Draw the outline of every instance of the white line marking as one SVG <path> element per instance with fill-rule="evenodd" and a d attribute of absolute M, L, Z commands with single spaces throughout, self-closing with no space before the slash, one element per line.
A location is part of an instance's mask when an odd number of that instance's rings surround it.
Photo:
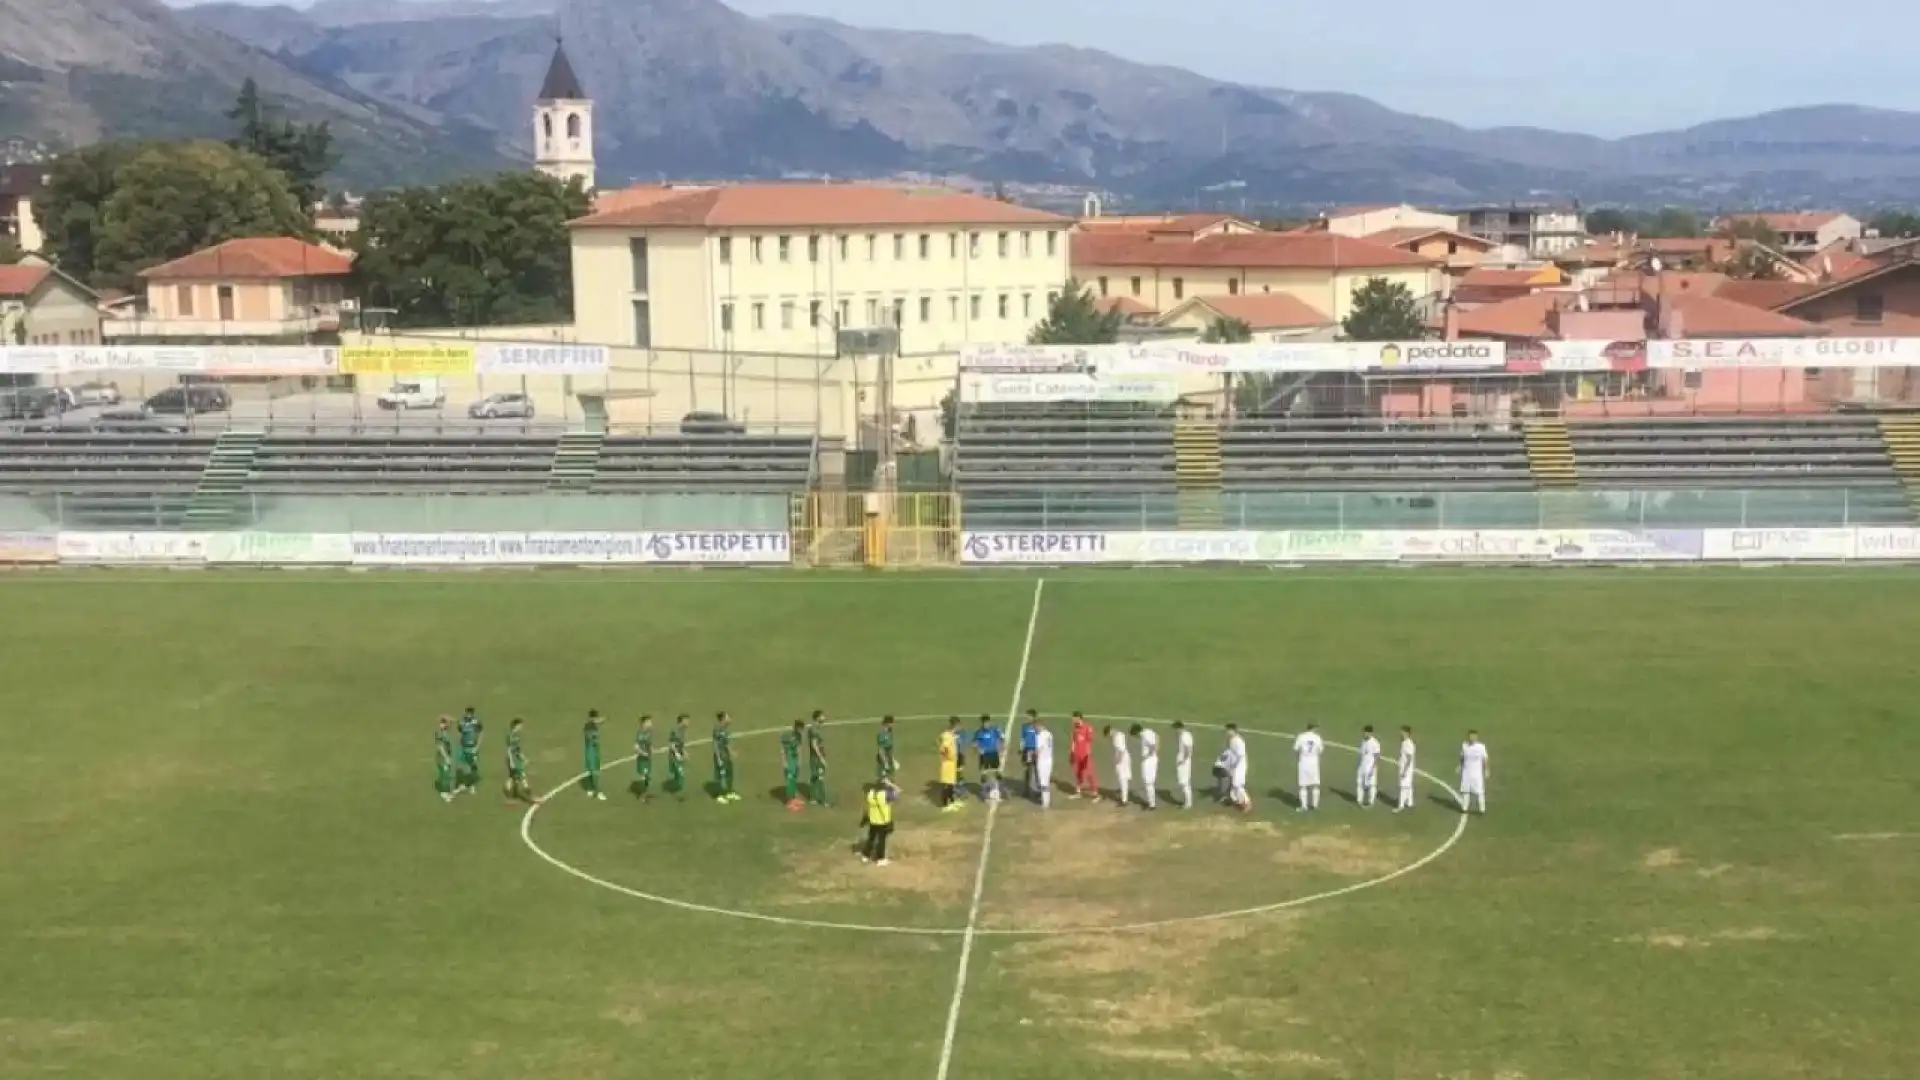
<path fill-rule="evenodd" d="M 992 843 L 994 826 L 1001 801 L 989 802 L 967 919 L 963 934 L 954 990 L 949 1009 L 935 1080 L 947 1080 L 953 1054 L 979 919 Z M 1003 742 L 1010 744 L 1029 668 L 1043 597 L 1045 577 L 1036 580 L 1020 661 L 1009 704 Z"/>
<path fill-rule="evenodd" d="M 791 917 L 701 904 L 646 892 L 603 879 L 561 860 L 543 849 L 530 835 L 534 817 L 545 802 L 575 787 L 585 776 L 578 773 L 543 796 L 542 803 L 529 808 L 523 816 L 520 830 L 523 843 L 545 862 L 579 880 L 627 896 L 686 911 L 792 927 L 934 937 L 964 936 L 964 927 L 916 927 L 839 922 Z M 1439 847 L 1415 862 L 1379 877 L 1328 891 L 1246 908 L 1132 924 L 1037 928 L 975 928 L 974 936 L 1031 937 L 1116 933 L 1163 929 L 1187 924 L 1259 916 L 1344 896 L 1393 881 L 1444 857 L 1463 837 L 1469 818 L 1460 814 L 1454 830 Z M 1090 720 L 1171 723 L 1164 718 L 1087 714 Z M 1423 769 L 1416 772 L 1459 802 L 1459 793 L 1447 782 Z M 1296 733 L 1268 731 L 1242 726 L 1241 733 L 1290 741 Z M 901 722 L 946 719 L 951 712 L 895 716 Z M 781 727 L 735 733 L 736 738 L 774 734 L 788 729 Z M 872 724 L 876 717 L 829 721 L 828 726 Z M 1223 725 L 1186 720 L 1188 727 L 1223 731 Z M 633 761 L 633 754 L 605 762 L 603 771 Z M 1357 753 L 1352 745 L 1329 741 L 1328 746 Z M 688 746 L 706 745 L 707 739 L 689 740 Z"/>

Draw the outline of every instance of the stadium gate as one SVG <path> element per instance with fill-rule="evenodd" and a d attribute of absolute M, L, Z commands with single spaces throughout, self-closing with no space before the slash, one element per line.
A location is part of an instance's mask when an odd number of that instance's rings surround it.
<path fill-rule="evenodd" d="M 957 495 L 950 492 L 891 493 L 874 492 L 814 491 L 794 496 L 791 508 L 791 527 L 797 560 L 814 567 L 919 567 L 951 565 L 958 561 L 960 515 Z"/>

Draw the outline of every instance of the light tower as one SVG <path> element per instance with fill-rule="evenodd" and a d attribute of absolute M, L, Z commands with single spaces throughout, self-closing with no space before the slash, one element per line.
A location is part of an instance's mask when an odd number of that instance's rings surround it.
<path fill-rule="evenodd" d="M 557 40 L 554 54 L 534 107 L 535 169 L 564 181 L 578 177 L 589 191 L 595 187 L 595 164 L 593 140 L 592 103 L 565 53 L 563 44 Z"/>

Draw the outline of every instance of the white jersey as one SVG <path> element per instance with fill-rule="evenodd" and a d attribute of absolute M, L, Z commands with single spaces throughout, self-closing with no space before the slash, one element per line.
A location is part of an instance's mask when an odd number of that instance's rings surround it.
<path fill-rule="evenodd" d="M 1244 785 L 1248 773 L 1249 765 L 1246 744 L 1242 736 L 1236 733 L 1229 737 L 1228 746 L 1228 753 L 1232 755 L 1233 763 L 1230 768 L 1236 785 Z"/>
<path fill-rule="evenodd" d="M 1191 776 L 1194 743 L 1193 735 L 1190 731 L 1183 729 L 1177 733 L 1176 742 L 1176 775 Z"/>
<path fill-rule="evenodd" d="M 1038 730 L 1035 735 L 1035 753 L 1036 763 L 1045 769 L 1050 771 L 1053 757 L 1053 736 L 1051 730 Z"/>
<path fill-rule="evenodd" d="M 1113 751 L 1116 764 L 1129 763 L 1131 758 L 1131 753 L 1126 734 L 1121 731 L 1115 731 L 1112 735 L 1110 741 Z"/>
<path fill-rule="evenodd" d="M 1359 744 L 1359 761 L 1357 775 L 1363 783 L 1371 783 L 1377 775 L 1378 761 L 1381 754 L 1381 746 L 1376 737 L 1367 734 Z"/>
<path fill-rule="evenodd" d="M 1414 741 L 1410 738 L 1403 737 L 1400 743 L 1397 761 L 1398 776 L 1402 787 L 1411 787 L 1417 766 L 1416 747 Z"/>
<path fill-rule="evenodd" d="M 1143 767 L 1157 766 L 1159 750 L 1157 733 L 1150 729 L 1143 729 L 1139 737 L 1139 744 Z"/>
<path fill-rule="evenodd" d="M 1302 786 L 1318 786 L 1320 782 L 1320 760 L 1324 750 L 1324 741 L 1316 731 L 1306 731 L 1297 736 L 1294 746 L 1298 761 L 1298 783 Z"/>
<path fill-rule="evenodd" d="M 1491 758 L 1484 743 L 1476 742 L 1468 742 L 1462 744 L 1460 776 L 1462 792 L 1481 793 L 1484 789 L 1487 766 Z"/>

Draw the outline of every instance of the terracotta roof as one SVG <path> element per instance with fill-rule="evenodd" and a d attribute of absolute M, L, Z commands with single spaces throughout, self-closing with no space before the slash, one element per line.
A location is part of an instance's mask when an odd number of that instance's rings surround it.
<path fill-rule="evenodd" d="M 1069 218 L 977 195 L 945 189 L 834 183 L 751 183 L 710 187 L 641 187 L 600 196 L 594 213 L 571 223 L 574 227 L 679 228 L 828 227 L 845 226 L 1000 225 L 1065 226 Z"/>
<path fill-rule="evenodd" d="M 1535 293 L 1475 308 L 1459 310 L 1457 317 L 1458 331 L 1463 334 L 1497 337 L 1542 339 L 1553 337 L 1548 321 L 1548 314 L 1573 299 L 1572 294 Z"/>
<path fill-rule="evenodd" d="M 1496 246 L 1493 242 L 1484 238 L 1443 228 L 1423 227 L 1400 227 L 1364 235 L 1363 239 L 1369 242 L 1394 247 L 1398 247 L 1436 236 L 1444 236 L 1459 242 L 1466 242 L 1485 250 L 1490 250 Z"/>
<path fill-rule="evenodd" d="M 1565 278 L 1555 266 L 1526 268 L 1475 267 L 1467 271 L 1459 280 L 1458 286 L 1464 288 L 1507 289 L 1557 285 L 1564 282 Z"/>
<path fill-rule="evenodd" d="M 1154 310 L 1142 301 L 1131 297 L 1119 296 L 1095 296 L 1094 301 L 1095 307 L 1103 313 L 1116 311 L 1127 317 L 1154 315 Z"/>
<path fill-rule="evenodd" d="M 1082 218 L 1078 224 L 1082 230 L 1128 230 L 1140 232 L 1195 233 L 1230 222 L 1252 225 L 1230 215 L 1214 213 L 1197 213 L 1177 215 L 1139 215 L 1110 217 Z"/>
<path fill-rule="evenodd" d="M 0 296 L 27 296 L 36 290 L 52 272 L 48 266 L 26 263 L 13 265 L 0 265 Z"/>
<path fill-rule="evenodd" d="M 1815 324 L 1713 295 L 1705 294 L 1686 294 L 1670 298 L 1671 305 L 1682 317 L 1681 329 L 1688 338 L 1809 336 L 1825 332 Z"/>
<path fill-rule="evenodd" d="M 1814 324 L 1712 294 L 1712 290 L 1687 287 L 1673 288 L 1674 282 L 1668 282 L 1667 303 L 1680 315 L 1682 332 L 1688 338 L 1809 336 L 1823 332 Z M 1557 309 L 1571 309 L 1578 304 L 1578 293 L 1535 293 L 1474 309 L 1460 310 L 1457 319 L 1460 333 L 1494 337 L 1549 339 L 1555 336 L 1548 317 Z M 1651 293 L 1638 281 L 1623 275 L 1592 291 L 1614 302 L 1638 289 L 1648 311 L 1652 311 Z M 1676 278 L 1706 279 L 1717 275 L 1671 275 Z"/>
<path fill-rule="evenodd" d="M 1328 315 L 1288 292 L 1228 295 L 1213 295 L 1190 298 L 1183 306 L 1205 307 L 1219 317 L 1242 320 L 1253 330 L 1269 330 L 1315 328 L 1333 325 L 1334 320 Z"/>
<path fill-rule="evenodd" d="M 141 276 L 150 280 L 245 280 L 347 275 L 352 269 L 351 258 L 329 248 L 286 237 L 232 239 L 144 271 Z"/>
<path fill-rule="evenodd" d="M 1360 269 L 1438 266 L 1437 261 L 1393 247 L 1327 233 L 1302 233 L 1214 234 L 1189 241 L 1127 232 L 1092 232 L 1073 236 L 1071 255 L 1075 267 L 1136 266 L 1237 268 Z"/>
<path fill-rule="evenodd" d="M 1723 282 L 1714 292 L 1714 296 L 1766 310 L 1775 310 L 1787 303 L 1807 295 L 1816 290 L 1816 286 L 1784 280 L 1744 280 L 1734 279 Z"/>
<path fill-rule="evenodd" d="M 1721 227 L 1735 223 L 1758 222 L 1777 232 L 1815 232 L 1845 215 L 1837 211 L 1811 211 L 1807 212 L 1766 212 L 1723 215 L 1715 224 Z"/>

